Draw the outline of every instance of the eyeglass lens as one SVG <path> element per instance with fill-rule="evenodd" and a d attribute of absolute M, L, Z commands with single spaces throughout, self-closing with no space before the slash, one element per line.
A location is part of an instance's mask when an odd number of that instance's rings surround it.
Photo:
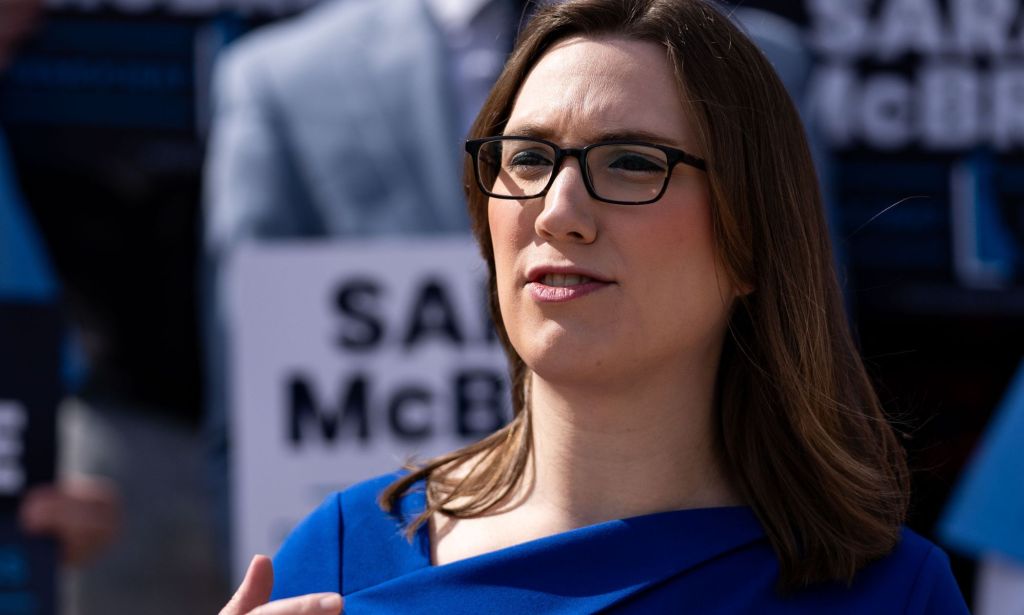
<path fill-rule="evenodd" d="M 629 144 L 601 144 L 588 149 L 586 154 L 588 178 L 595 193 L 599 198 L 615 201 L 642 202 L 656 198 L 663 189 L 668 173 L 668 161 L 665 153 L 658 148 Z M 549 145 L 541 142 L 526 140 L 493 140 L 482 145 L 478 153 L 478 169 L 481 182 L 492 194 L 524 199 L 537 197 L 549 186 L 557 152 Z"/>

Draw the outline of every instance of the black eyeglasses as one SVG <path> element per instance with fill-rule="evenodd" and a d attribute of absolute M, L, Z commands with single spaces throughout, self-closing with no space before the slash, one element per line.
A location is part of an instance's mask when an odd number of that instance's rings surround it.
<path fill-rule="evenodd" d="M 530 199 L 546 195 L 566 157 L 575 157 L 579 162 L 584 184 L 590 196 L 599 201 L 624 205 L 639 205 L 653 203 L 663 196 L 675 165 L 681 163 L 706 171 L 705 160 L 678 149 L 639 141 L 611 141 L 594 144 L 581 148 L 563 148 L 545 140 L 515 136 L 499 136 L 466 141 L 466 151 L 472 156 L 476 179 L 481 191 L 488 196 L 503 199 Z"/>

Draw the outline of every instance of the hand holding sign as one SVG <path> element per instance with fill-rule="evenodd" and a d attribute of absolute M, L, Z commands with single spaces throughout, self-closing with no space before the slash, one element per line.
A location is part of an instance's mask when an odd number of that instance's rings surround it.
<path fill-rule="evenodd" d="M 253 559 L 240 586 L 233 597 L 219 615 L 341 615 L 343 602 L 340 595 L 333 593 L 317 593 L 272 602 L 268 602 L 272 591 L 273 583 L 273 570 L 271 560 L 264 555 L 257 555 Z"/>
<path fill-rule="evenodd" d="M 121 524 L 121 505 L 119 492 L 114 484 L 107 480 L 96 477 L 77 477 L 55 484 L 46 484 L 33 487 L 25 495 L 19 511 L 21 526 L 28 534 L 51 535 L 59 540 L 65 563 L 75 565 L 87 563 L 113 541 Z"/>

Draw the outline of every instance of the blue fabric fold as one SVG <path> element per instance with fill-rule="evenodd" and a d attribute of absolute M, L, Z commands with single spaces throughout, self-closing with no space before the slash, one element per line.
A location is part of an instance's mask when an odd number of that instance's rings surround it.
<path fill-rule="evenodd" d="M 424 613 L 483 612 L 500 604 L 503 612 L 540 613 L 570 613 L 595 612 L 723 554 L 762 538 L 764 533 L 748 508 L 726 508 L 669 512 L 603 523 L 559 534 L 441 566 L 428 566 L 346 596 L 346 613 Z M 474 605 L 493 605 L 486 609 L 474 611 Z M 689 530 L 685 535 L 677 531 L 681 525 Z"/>
<path fill-rule="evenodd" d="M 430 563 L 429 531 L 423 526 L 409 541 L 403 533 L 405 524 L 424 508 L 423 493 L 414 492 L 403 499 L 397 515 L 384 514 L 375 502 L 379 494 L 397 475 L 389 475 L 363 483 L 331 497 L 294 531 L 275 558 L 275 599 L 322 591 L 342 592 L 347 615 L 511 613 L 873 613 L 957 614 L 968 613 L 943 552 L 907 529 L 893 553 L 863 568 L 852 584 L 824 583 L 789 593 L 778 592 L 778 561 L 753 510 L 745 507 L 708 508 L 665 512 L 596 524 L 439 566 Z"/>

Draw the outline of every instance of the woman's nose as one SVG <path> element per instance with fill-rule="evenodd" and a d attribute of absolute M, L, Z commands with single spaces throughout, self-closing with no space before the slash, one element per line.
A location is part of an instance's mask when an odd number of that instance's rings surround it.
<path fill-rule="evenodd" d="M 596 238 L 595 205 L 586 188 L 580 166 L 575 159 L 568 159 L 558 171 L 553 182 L 543 199 L 543 209 L 535 220 L 535 230 L 538 235 L 549 241 L 566 241 L 576 243 L 592 243 Z"/>

